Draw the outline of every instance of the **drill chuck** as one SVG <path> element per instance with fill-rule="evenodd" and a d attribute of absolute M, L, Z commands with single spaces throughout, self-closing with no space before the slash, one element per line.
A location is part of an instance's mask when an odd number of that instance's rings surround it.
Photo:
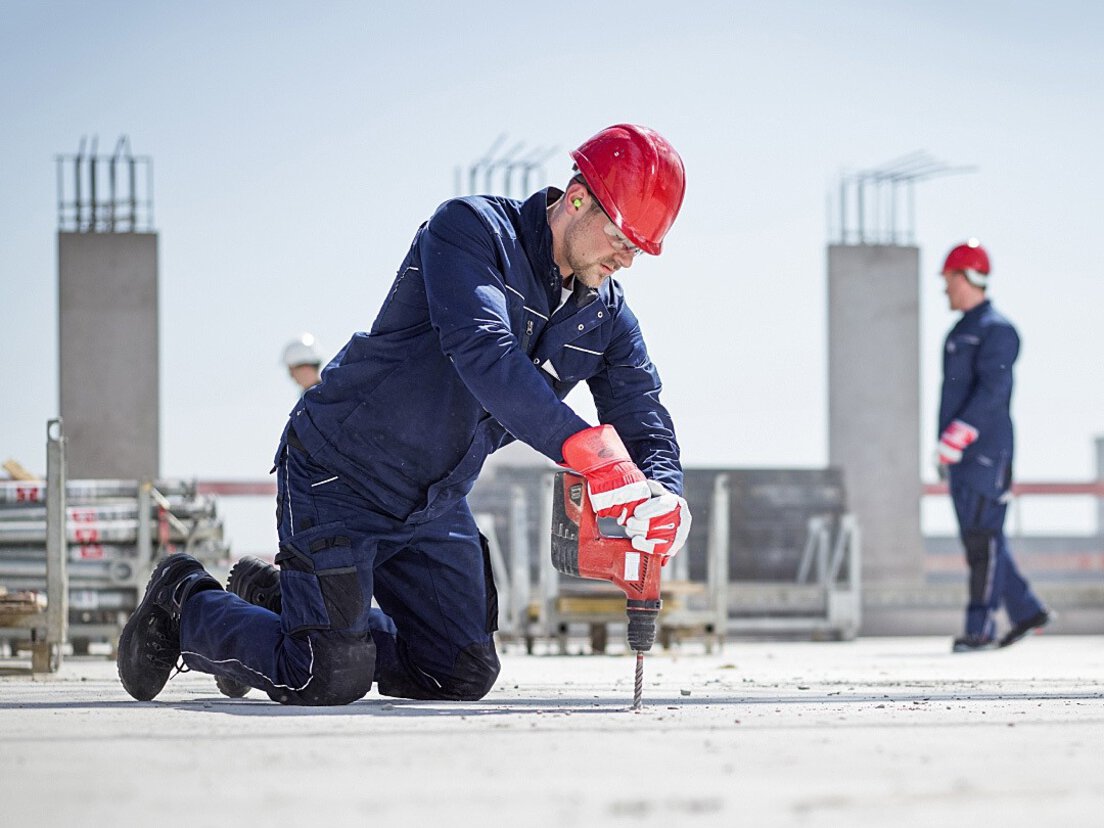
<path fill-rule="evenodd" d="M 639 653 L 649 651 L 654 643 L 656 631 L 656 620 L 662 603 L 660 599 L 650 600 L 635 600 L 629 599 L 627 603 L 627 611 L 628 621 L 627 638 L 630 648 Z"/>

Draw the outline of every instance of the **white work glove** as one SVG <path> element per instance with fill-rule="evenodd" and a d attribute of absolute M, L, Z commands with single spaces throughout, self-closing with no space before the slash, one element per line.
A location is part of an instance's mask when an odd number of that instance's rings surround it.
<path fill-rule="evenodd" d="M 684 546 L 691 527 L 691 517 L 687 502 L 684 498 L 669 492 L 657 481 L 647 480 L 652 497 L 636 506 L 625 522 L 624 527 L 631 540 L 633 548 L 641 552 L 660 556 L 665 559 L 672 557 Z"/>
<path fill-rule="evenodd" d="M 962 459 L 963 451 L 971 444 L 977 440 L 979 433 L 976 428 L 960 420 L 955 419 L 942 433 L 937 449 L 939 465 L 947 466 L 957 463 Z"/>

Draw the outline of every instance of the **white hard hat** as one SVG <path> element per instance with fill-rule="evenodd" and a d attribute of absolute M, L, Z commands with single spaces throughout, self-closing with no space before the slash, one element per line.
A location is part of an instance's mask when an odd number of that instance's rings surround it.
<path fill-rule="evenodd" d="M 283 362 L 289 369 L 304 365 L 321 365 L 323 361 L 322 356 L 317 347 L 315 337 L 309 333 L 304 333 L 287 344 L 283 353 Z"/>

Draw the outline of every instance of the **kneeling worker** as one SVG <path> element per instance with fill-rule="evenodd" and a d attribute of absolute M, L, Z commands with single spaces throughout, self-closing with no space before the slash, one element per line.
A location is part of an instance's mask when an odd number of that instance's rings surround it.
<path fill-rule="evenodd" d="M 136 699 L 152 699 L 162 690 L 180 656 L 188 667 L 261 689 L 281 704 L 339 705 L 358 700 L 376 683 L 381 694 L 416 699 L 478 700 L 493 686 L 500 668 L 492 637 L 498 604 L 485 543 L 465 500 L 488 454 L 517 438 L 584 475 L 595 511 L 625 524 L 639 550 L 665 558 L 682 548 L 690 523 L 674 426 L 660 398 L 661 382 L 615 273 L 630 268 L 641 253 L 657 256 L 684 200 L 684 165 L 674 148 L 653 129 L 621 124 L 602 130 L 572 152 L 576 173 L 563 191 L 547 187 L 523 201 L 476 195 L 446 201 L 417 232 L 370 332 L 355 334 L 293 409 L 277 450 L 280 614 L 225 590 L 192 557 L 178 554 L 161 561 L 119 641 L 118 669 L 124 687 Z M 602 425 L 592 427 L 562 401 L 578 382 L 587 381 Z M 645 519 L 627 520 L 646 502 Z"/>

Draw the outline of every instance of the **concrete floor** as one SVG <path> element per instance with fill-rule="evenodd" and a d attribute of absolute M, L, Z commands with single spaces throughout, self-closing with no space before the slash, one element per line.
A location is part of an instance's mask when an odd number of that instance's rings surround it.
<path fill-rule="evenodd" d="M 16 826 L 430 825 L 797 826 L 1104 826 L 1104 636 L 1045 635 L 996 652 L 951 656 L 948 638 L 874 638 L 845 643 L 730 642 L 721 655 L 655 652 L 647 658 L 644 712 L 628 712 L 634 668 L 631 656 L 505 656 L 499 685 L 479 703 L 424 703 L 370 697 L 344 708 L 284 708 L 254 692 L 242 701 L 219 696 L 209 675 L 178 675 L 154 703 L 135 703 L 122 691 L 110 660 L 68 658 L 59 674 L 33 678 L 10 669 L 19 662 L 0 660 L 0 824 Z"/>

